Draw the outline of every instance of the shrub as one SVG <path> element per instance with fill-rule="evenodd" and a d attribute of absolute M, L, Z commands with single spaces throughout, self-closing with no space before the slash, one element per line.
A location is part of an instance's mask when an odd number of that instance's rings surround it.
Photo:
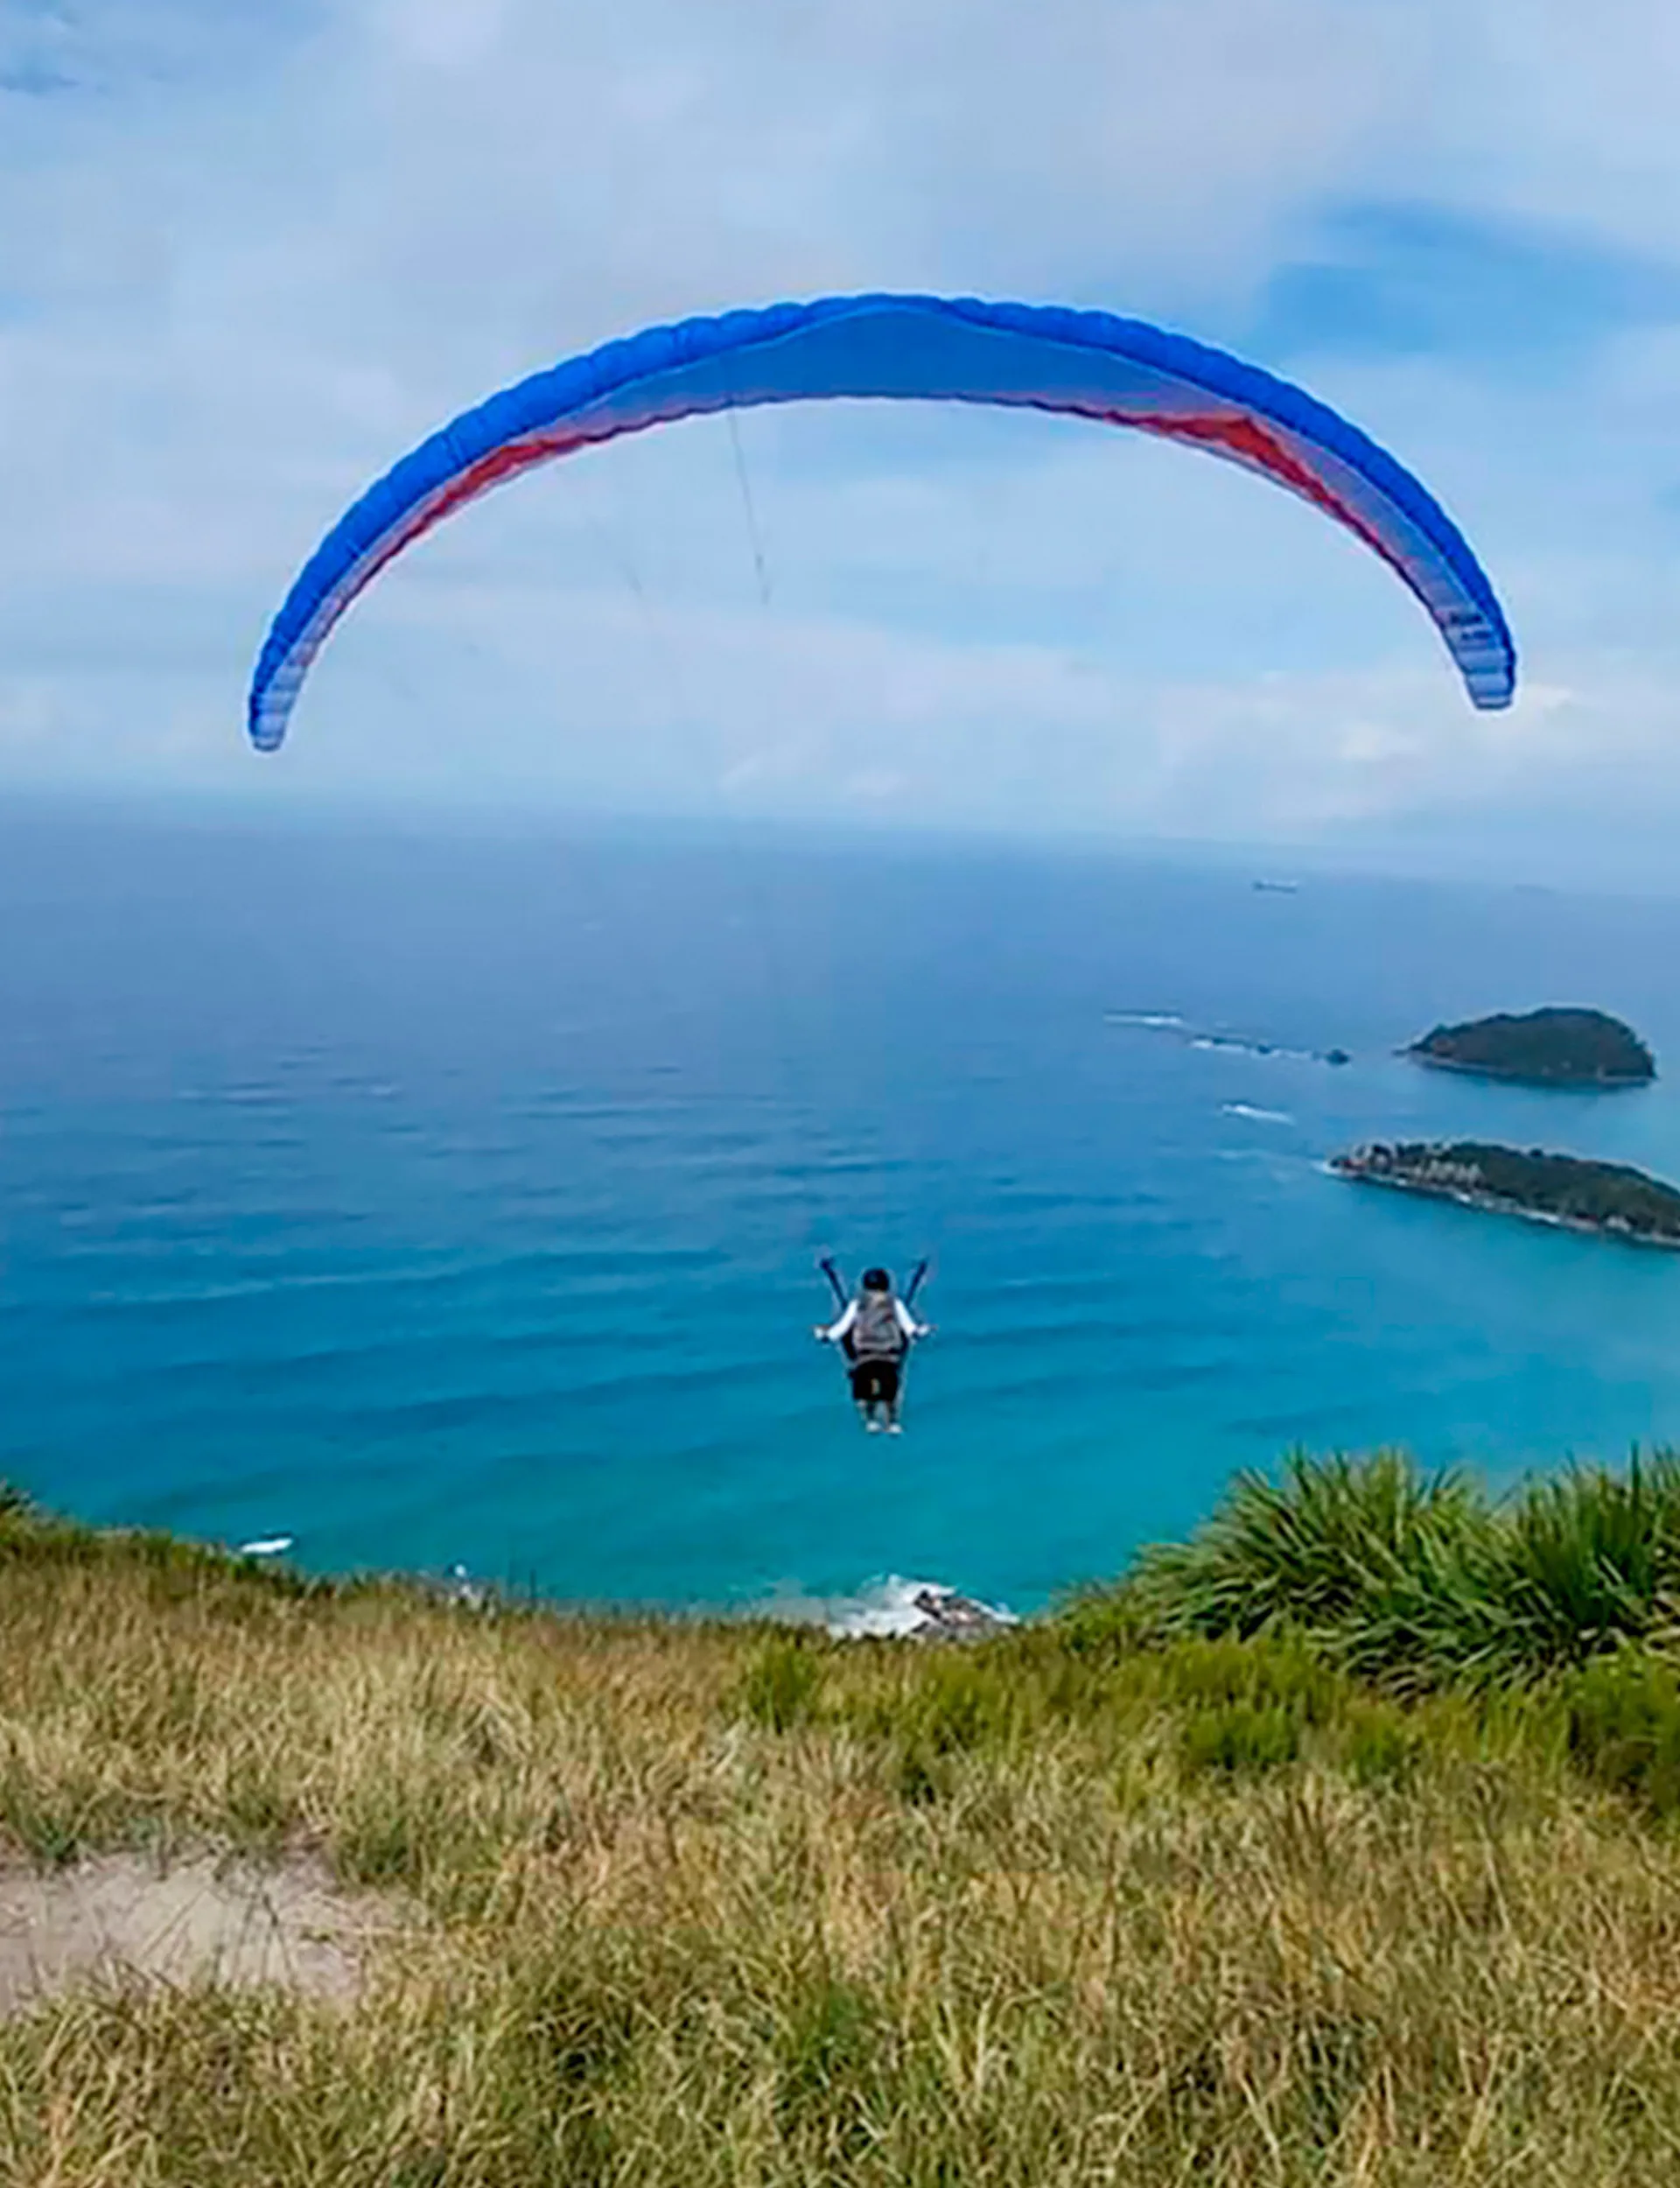
<path fill-rule="evenodd" d="M 1180 1635 L 1240 1637 L 1295 1630 L 1318 1655 L 1363 1677 L 1407 1691 L 1452 1683 L 1527 1683 L 1618 1646 L 1653 1637 L 1680 1590 L 1680 1457 L 1668 1452 L 1634 1460 L 1625 1474 L 1590 1468 L 1531 1483 L 1496 1507 L 1456 1474 L 1425 1475 L 1402 1455 L 1386 1453 L 1362 1461 L 1291 1456 L 1280 1481 L 1240 1476 L 1221 1508 L 1188 1544 L 1150 1549 L 1102 1609 L 1074 1608 L 1072 1633 L 1088 1649 L 1130 1622 L 1158 1639 Z"/>
<path fill-rule="evenodd" d="M 1145 1645 L 1149 1637 L 1147 1621 L 1134 1590 L 1091 1590 L 1073 1597 L 1057 1612 L 1054 1623 L 1057 1650 L 1094 1666 L 1106 1667 L 1115 1666 Z"/>
<path fill-rule="evenodd" d="M 928 1647 L 896 1664 L 892 1681 L 850 1697 L 838 1712 L 864 1738 L 886 1750 L 889 1781 L 900 1798 L 914 1804 L 941 1797 L 950 1789 L 955 1758 L 981 1750 L 994 1753 L 1018 1748 L 1039 1729 L 1093 1710 L 1092 1682 L 1074 1673 L 1075 1694 L 1069 1693 L 1041 1638 L 1011 1637 L 995 1645 L 968 1648 Z"/>
<path fill-rule="evenodd" d="M 822 1669 L 816 1652 L 802 1636 L 779 1635 L 766 1642 L 746 1669 L 739 1691 L 740 1709 L 752 1721 L 776 1732 L 786 1732 L 813 1717 L 822 1682 Z"/>
<path fill-rule="evenodd" d="M 1232 1776 L 1259 1774 L 1294 1762 L 1300 1751 L 1301 1730 L 1298 1718 L 1284 1705 L 1234 1701 L 1200 1711 L 1187 1718 L 1181 1736 L 1181 1750 L 1186 1765 L 1193 1771 L 1215 1771 Z"/>
<path fill-rule="evenodd" d="M 1337 1676 L 1299 1639 L 1279 1634 L 1246 1642 L 1228 1638 L 1180 1643 L 1160 1659 L 1161 1690 L 1165 1701 L 1194 1708 L 1230 1704 L 1281 1710 L 1298 1724 L 1322 1724 L 1333 1714 L 1338 1697 Z"/>
<path fill-rule="evenodd" d="M 1680 1809 L 1680 1680 L 1671 1665 L 1628 1649 L 1581 1668 L 1564 1692 L 1569 1746 L 1575 1762 L 1598 1784 L 1634 1797 L 1658 1813 Z"/>
<path fill-rule="evenodd" d="M 1666 1592 L 1680 1576 L 1680 1459 L 1662 1452 L 1645 1462 L 1635 1456 L 1626 1475 L 1587 1468 L 1527 1485 L 1493 1543 L 1485 1574 L 1486 1591 L 1506 1607 L 1507 1651 L 1512 1670 L 1541 1672 L 1560 1663 L 1574 1662 L 1650 1634 Z"/>
<path fill-rule="evenodd" d="M 1379 1697 L 1353 1704 L 1341 1730 L 1340 1756 L 1345 1768 L 1358 1783 L 1369 1787 L 1402 1784 L 1412 1778 L 1423 1753 L 1425 1738 L 1420 1728 L 1395 1703 Z"/>
<path fill-rule="evenodd" d="M 1139 1607 L 1158 1628 L 1178 1632 L 1250 1635 L 1280 1623 L 1326 1633 L 1381 1609 L 1419 1572 L 1460 1549 L 1487 1527 L 1486 1507 L 1473 1488 L 1457 1474 L 1424 1475 L 1403 1454 L 1384 1451 L 1365 1460 L 1292 1454 L 1278 1483 L 1253 1472 L 1239 1476 L 1221 1508 L 1188 1544 L 1147 1550 L 1136 1567 L 1132 1586 Z"/>

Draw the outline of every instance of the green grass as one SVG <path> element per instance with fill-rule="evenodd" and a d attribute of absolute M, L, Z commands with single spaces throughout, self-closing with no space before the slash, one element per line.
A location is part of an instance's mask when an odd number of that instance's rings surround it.
<path fill-rule="evenodd" d="M 1263 2188 L 1634 2188 L 1671 2176 L 1680 2138 L 1680 1693 L 1669 1656 L 1675 1465 L 1565 1476 L 1501 1503 L 1386 1460 L 1292 1464 L 1275 1485 L 1245 1482 L 1193 1544 L 1145 1559 L 1118 1587 L 977 1646 L 837 1642 L 764 1626 L 585 1618 L 523 1606 L 474 1614 L 391 1581 L 328 1587 L 154 1536 L 94 1535 L 0 1497 L 0 1836 L 18 1859 L 60 1865 L 114 1846 L 314 1850 L 348 1883 L 402 1894 L 416 1909 L 351 2007 L 196 1988 L 56 2000 L 0 2027 L 0 2178 L 20 2188 L 478 2188 L 633 2183 L 655 2188 L 1042 2188 L 1045 2183 Z"/>
<path fill-rule="evenodd" d="M 766 1641 L 749 1662 L 741 1682 L 740 1699 L 745 1714 L 754 1722 L 773 1730 L 784 1731 L 812 1715 L 822 1680 L 818 1652 L 801 1636 L 777 1634 Z"/>
<path fill-rule="evenodd" d="M 1505 1500 L 1493 1500 L 1463 1474 L 1424 1474 L 1402 1455 L 1384 1452 L 1368 1459 L 1291 1457 L 1279 1477 L 1239 1476 L 1222 1506 L 1190 1542 L 1148 1551 L 1114 1594 L 1074 1610 L 1095 1630 L 1108 1616 L 1134 1636 L 1301 1634 L 1320 1654 L 1368 1678 L 1413 1688 L 1474 1680 L 1494 1685 L 1539 1681 L 1627 1644 L 1653 1644 L 1670 1629 L 1680 1602 L 1680 1457 L 1661 1451 L 1620 1472 L 1585 1467 L 1529 1483 Z"/>

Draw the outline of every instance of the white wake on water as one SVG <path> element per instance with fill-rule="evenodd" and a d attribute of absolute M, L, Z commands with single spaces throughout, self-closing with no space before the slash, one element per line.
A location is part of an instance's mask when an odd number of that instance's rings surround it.
<path fill-rule="evenodd" d="M 1176 1034 L 1193 1050 L 1212 1053 L 1224 1052 L 1263 1058 L 1345 1065 L 1352 1060 L 1341 1048 L 1315 1051 L 1248 1036 L 1222 1033 L 1196 1027 L 1179 1013 L 1110 1010 L 1103 1013 L 1105 1024 L 1138 1029 L 1161 1031 Z"/>
<path fill-rule="evenodd" d="M 1290 1125 L 1296 1121 L 1291 1113 L 1259 1106 L 1238 1101 L 1222 1104 L 1222 1113 L 1250 1120 Z"/>
<path fill-rule="evenodd" d="M 1191 1039 L 1188 1045 L 1194 1049 L 1205 1052 L 1229 1052 L 1245 1055 L 1296 1061 L 1318 1062 L 1325 1060 L 1313 1052 L 1247 1038 L 1211 1034 L 1200 1034 Z"/>

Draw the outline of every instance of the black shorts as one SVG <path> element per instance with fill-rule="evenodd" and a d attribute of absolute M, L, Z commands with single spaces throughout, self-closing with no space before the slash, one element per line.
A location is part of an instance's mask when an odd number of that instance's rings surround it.
<path fill-rule="evenodd" d="M 850 1370 L 851 1397 L 859 1404 L 879 1403 L 891 1406 L 899 1396 L 902 1376 L 902 1362 L 896 1358 L 872 1358 L 855 1362 Z"/>

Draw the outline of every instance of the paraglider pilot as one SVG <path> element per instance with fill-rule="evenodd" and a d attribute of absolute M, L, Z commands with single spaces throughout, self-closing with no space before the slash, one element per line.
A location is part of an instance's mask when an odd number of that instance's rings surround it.
<path fill-rule="evenodd" d="M 851 1394 L 860 1419 L 868 1433 L 901 1434 L 900 1413 L 905 1363 L 912 1343 L 929 1334 L 931 1325 L 918 1322 L 906 1301 L 894 1294 L 889 1273 L 878 1267 L 864 1272 L 858 1294 L 845 1303 L 837 1320 L 814 1331 L 820 1342 L 839 1343 L 849 1363 Z"/>

